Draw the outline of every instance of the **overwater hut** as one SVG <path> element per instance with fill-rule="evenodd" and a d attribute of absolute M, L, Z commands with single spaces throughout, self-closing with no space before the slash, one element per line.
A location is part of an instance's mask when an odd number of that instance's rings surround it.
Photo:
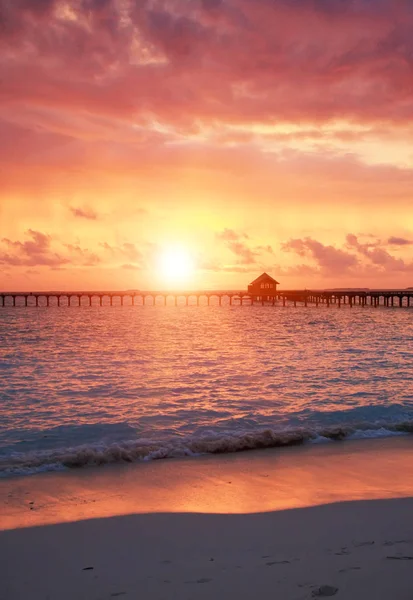
<path fill-rule="evenodd" d="M 269 301 L 273 299 L 277 292 L 277 286 L 280 283 L 265 272 L 248 285 L 248 293 L 252 296 L 254 300 L 259 301 Z"/>

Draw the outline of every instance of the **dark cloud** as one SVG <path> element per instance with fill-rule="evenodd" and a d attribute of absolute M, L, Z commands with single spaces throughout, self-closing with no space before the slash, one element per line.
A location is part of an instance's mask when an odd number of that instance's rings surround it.
<path fill-rule="evenodd" d="M 13 0 L 13 4 L 15 8 L 23 11 L 27 10 L 35 13 L 42 14 L 50 14 L 53 9 L 57 4 L 57 0 Z M 5 0 L 6 4 L 9 0 Z"/>
<path fill-rule="evenodd" d="M 84 9 L 94 11 L 99 11 L 107 9 L 109 7 L 113 6 L 113 0 L 83 0 L 82 5 Z"/>
<path fill-rule="evenodd" d="M 402 246 L 413 245 L 413 240 L 408 239 L 400 237 L 392 236 L 387 240 L 388 245 Z"/>
<path fill-rule="evenodd" d="M 97 212 L 92 209 L 88 208 L 70 207 L 70 210 L 73 215 L 78 218 L 81 218 L 89 220 L 96 220 L 99 218 Z"/>
<path fill-rule="evenodd" d="M 201 4 L 203 9 L 208 10 L 206 11 L 215 10 L 221 8 L 224 3 L 224 0 L 201 0 Z"/>

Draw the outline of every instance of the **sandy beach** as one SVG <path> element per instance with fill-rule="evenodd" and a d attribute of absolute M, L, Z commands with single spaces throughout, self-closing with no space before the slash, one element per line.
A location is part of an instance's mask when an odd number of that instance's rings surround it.
<path fill-rule="evenodd" d="M 290 600 L 329 596 L 346 599 L 410 599 L 413 589 L 411 570 L 413 558 L 413 475 L 411 471 L 413 444 L 411 437 L 333 444 L 273 451 L 259 451 L 240 454 L 90 469 L 0 481 L 1 522 L 0 545 L 0 597 L 5 600 L 55 600 L 130 598 L 158 599 L 249 598 L 257 594 Z"/>

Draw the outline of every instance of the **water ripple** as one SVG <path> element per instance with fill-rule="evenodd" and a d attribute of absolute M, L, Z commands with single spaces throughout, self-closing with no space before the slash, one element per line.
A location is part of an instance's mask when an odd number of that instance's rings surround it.
<path fill-rule="evenodd" d="M 410 420 L 413 406 L 413 311 L 392 309 L 360 309 L 256 307 L 156 307 L 115 307 L 72 309 L 0 309 L 0 371 L 2 382 L 0 393 L 0 452 L 4 456 L 29 439 L 33 447 L 43 451 L 50 442 L 47 431 L 59 431 L 52 439 L 61 448 L 102 441 L 110 426 L 124 437 L 116 442 L 134 442 L 138 439 L 158 440 L 200 435 L 204 431 L 242 435 L 268 428 L 276 432 L 289 427 L 348 426 L 360 420 L 366 423 Z M 73 427 L 78 428 L 74 440 Z"/>

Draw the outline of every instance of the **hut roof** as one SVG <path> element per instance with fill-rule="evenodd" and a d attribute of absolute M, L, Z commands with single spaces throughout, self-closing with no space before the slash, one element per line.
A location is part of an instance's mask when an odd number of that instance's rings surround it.
<path fill-rule="evenodd" d="M 265 272 L 263 273 L 253 281 L 249 284 L 252 285 L 265 281 L 269 282 L 268 281 L 272 282 L 276 284 L 279 284 L 279 282 L 277 281 Z"/>

